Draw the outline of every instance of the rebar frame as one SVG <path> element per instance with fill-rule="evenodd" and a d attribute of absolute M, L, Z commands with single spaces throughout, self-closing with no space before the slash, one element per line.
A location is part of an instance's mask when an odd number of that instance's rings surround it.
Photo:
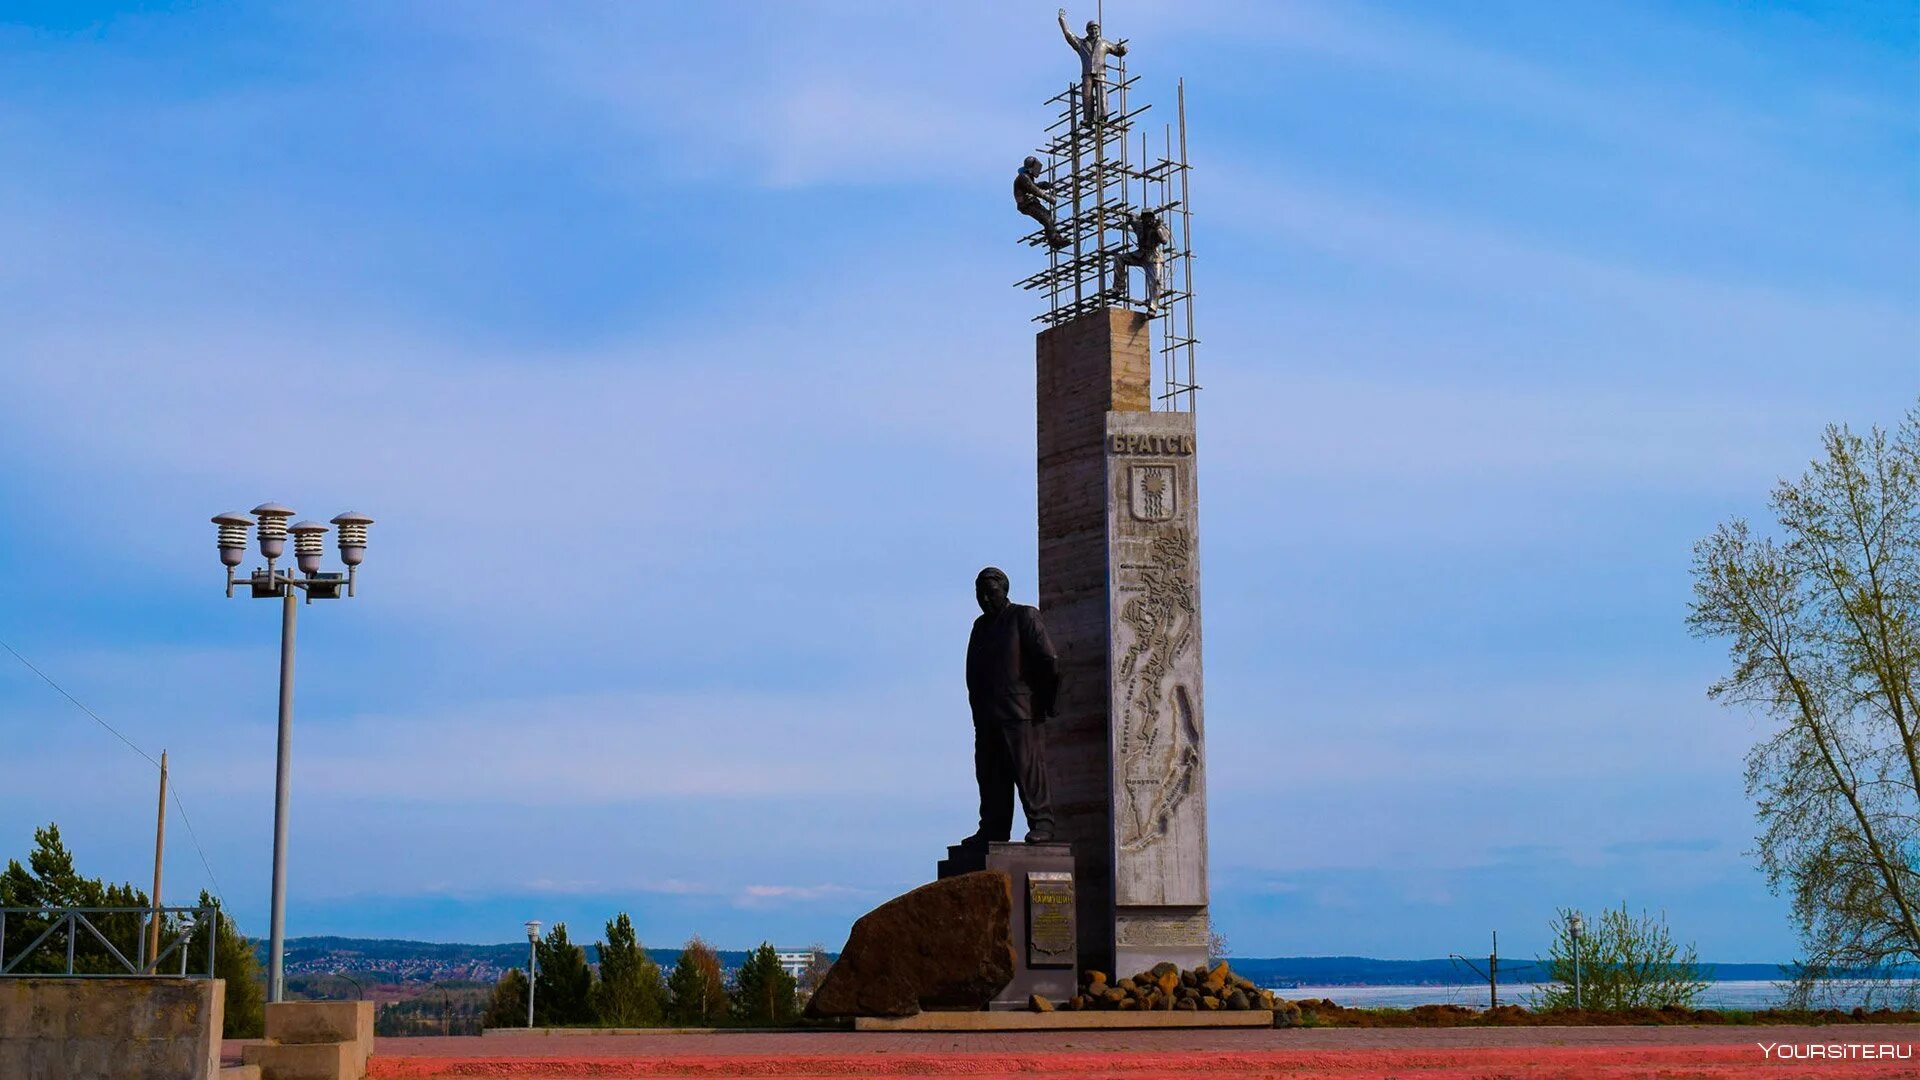
<path fill-rule="evenodd" d="M 1018 282 L 1024 290 L 1046 292 L 1049 306 L 1033 320 L 1054 326 L 1110 306 L 1153 315 L 1159 323 L 1160 388 L 1156 407 L 1162 411 L 1193 411 L 1198 389 L 1194 322 L 1190 190 L 1183 79 L 1177 85 L 1177 113 L 1174 124 L 1164 125 L 1164 148 L 1155 156 L 1146 131 L 1141 131 L 1135 162 L 1130 134 L 1150 105 L 1131 106 L 1130 92 L 1138 76 L 1128 76 L 1124 56 L 1110 56 L 1107 65 L 1108 114 L 1100 124 L 1082 124 L 1081 84 L 1076 80 L 1046 102 L 1058 111 L 1037 154 L 1046 162 L 1058 229 L 1071 243 L 1058 251 L 1048 245 L 1044 229 L 1023 235 L 1022 242 L 1047 252 L 1048 267 Z M 1127 217 L 1151 209 L 1170 224 L 1176 215 L 1180 226 L 1166 252 L 1159 313 L 1149 313 L 1146 296 L 1133 297 L 1130 280 L 1113 289 L 1113 274 L 1118 256 L 1134 245 Z"/>

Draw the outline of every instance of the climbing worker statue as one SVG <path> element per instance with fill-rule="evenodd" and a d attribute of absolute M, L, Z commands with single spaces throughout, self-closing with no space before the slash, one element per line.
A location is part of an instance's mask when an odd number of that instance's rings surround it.
<path fill-rule="evenodd" d="M 1170 230 L 1166 221 L 1155 210 L 1147 209 L 1137 214 L 1126 214 L 1126 227 L 1133 237 L 1133 246 L 1115 256 L 1113 290 L 1123 300 L 1128 292 L 1127 267 L 1140 266 L 1144 272 L 1148 313 L 1156 316 L 1161 313 L 1161 302 L 1164 289 L 1167 252 L 1171 242 Z"/>
<path fill-rule="evenodd" d="M 1028 156 L 1014 178 L 1013 191 L 1017 211 L 1040 223 L 1047 244 L 1056 251 L 1069 245 L 1057 228 L 1050 192 L 1054 182 L 1038 179 L 1042 167 L 1038 157 Z"/>

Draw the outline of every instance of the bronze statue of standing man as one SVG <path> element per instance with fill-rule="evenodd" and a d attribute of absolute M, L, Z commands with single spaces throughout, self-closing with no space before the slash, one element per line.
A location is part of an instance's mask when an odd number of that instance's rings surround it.
<path fill-rule="evenodd" d="M 1010 839 L 1015 791 L 1030 828 L 1025 838 L 1028 843 L 1051 842 L 1054 828 L 1046 764 L 1043 722 L 1054 713 L 1059 685 L 1056 654 L 1036 608 L 1010 602 L 1007 574 L 989 566 L 976 578 L 976 597 L 983 614 L 975 621 L 967 648 L 966 677 L 975 735 L 975 768 L 980 798 L 979 829 L 962 844 L 979 846 Z"/>
<path fill-rule="evenodd" d="M 1106 102 L 1107 81 L 1106 60 L 1109 54 L 1125 57 L 1126 45 L 1103 38 L 1099 22 L 1091 20 L 1086 23 L 1084 37 L 1075 37 L 1068 28 L 1065 9 L 1060 8 L 1057 17 L 1062 34 L 1081 60 L 1082 72 L 1081 95 L 1082 110 L 1081 123 L 1088 128 L 1105 121 L 1107 115 Z"/>

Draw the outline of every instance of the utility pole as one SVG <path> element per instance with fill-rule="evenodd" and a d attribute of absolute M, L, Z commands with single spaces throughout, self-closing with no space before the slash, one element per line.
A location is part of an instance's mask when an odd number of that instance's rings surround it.
<path fill-rule="evenodd" d="M 147 955 L 150 961 L 157 963 L 161 928 L 161 895 L 168 774 L 167 753 L 163 748 L 159 770 L 159 794 L 157 814 L 153 880 L 151 899 L 152 914 L 148 937 Z"/>
<path fill-rule="evenodd" d="M 1492 949 L 1489 958 L 1490 1008 L 1498 1008 L 1497 929 L 1492 934 Z"/>
<path fill-rule="evenodd" d="M 1492 937 L 1492 950 L 1488 957 L 1488 966 L 1485 972 L 1481 972 L 1474 961 L 1458 954 L 1450 954 L 1449 958 L 1460 963 L 1489 982 L 1490 1008 L 1498 1008 L 1498 950 L 1496 929 Z"/>

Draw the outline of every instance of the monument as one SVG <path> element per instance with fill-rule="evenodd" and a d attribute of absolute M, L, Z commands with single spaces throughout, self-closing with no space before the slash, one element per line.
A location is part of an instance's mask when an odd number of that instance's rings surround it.
<path fill-rule="evenodd" d="M 1059 654 L 1060 695 L 1047 734 L 1055 837 L 1072 847 L 1080 966 L 1125 974 L 1168 960 L 1186 969 L 1207 959 L 1209 939 L 1196 469 L 1195 365 L 1189 189 L 1183 83 L 1176 92 L 1176 115 L 1157 141 L 1141 130 L 1148 106 L 1135 104 L 1125 41 L 1108 42 L 1090 25 L 1086 39 L 1068 38 L 1085 62 L 1087 41 L 1099 42 L 1099 66 L 1049 99 L 1057 114 L 1034 158 L 1046 162 L 1044 192 L 1063 209 L 1022 240 L 1046 254 L 1047 266 L 1019 284 L 1047 298 L 1036 345 L 1039 607 Z M 1128 267 L 1143 270 L 1143 296 L 1130 296 Z"/>
<path fill-rule="evenodd" d="M 1021 240 L 1044 253 L 1047 265 L 1018 284 L 1047 298 L 1036 343 L 1038 608 L 1011 603 L 1007 575 L 989 566 L 975 581 L 979 607 L 966 662 L 980 802 L 979 827 L 939 861 L 936 880 L 864 915 L 808 1010 L 814 1016 L 900 1017 L 923 1010 L 1036 1008 L 1187 1010 L 1272 1007 L 1250 982 L 1231 995 L 1225 964 L 1204 967 L 1210 951 L 1198 551 L 1195 347 L 1184 86 L 1158 152 L 1131 137 L 1147 107 L 1132 104 L 1126 42 L 1106 39 L 1097 22 L 1075 37 L 1061 12 L 1061 30 L 1081 60 L 1080 76 L 1048 100 L 1057 111 L 1045 144 L 1025 159 L 1014 180 L 1015 209 L 1038 225 Z M 1015 792 L 1027 819 L 1025 843 L 1011 840 Z M 1143 295 L 1131 296 L 1131 267 L 1142 269 Z"/>

